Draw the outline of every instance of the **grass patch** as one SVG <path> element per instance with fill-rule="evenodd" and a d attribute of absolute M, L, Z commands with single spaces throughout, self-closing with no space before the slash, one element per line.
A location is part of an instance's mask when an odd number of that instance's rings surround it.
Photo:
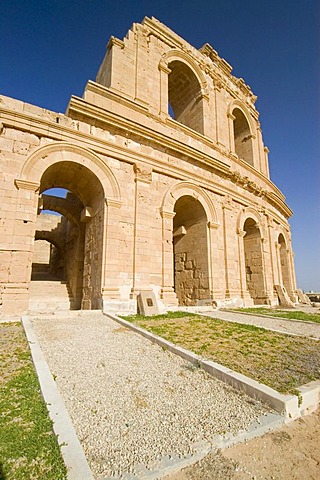
<path fill-rule="evenodd" d="M 121 317 L 176 344 L 192 351 L 269 386 L 282 393 L 296 393 L 296 388 L 306 383 L 320 378 L 320 347 L 319 342 L 305 338 L 280 334 L 250 325 L 232 323 L 199 315 L 192 315 L 181 312 L 179 316 L 163 315 L 144 317 L 136 315 Z"/>
<path fill-rule="evenodd" d="M 295 320 L 308 321 L 318 323 L 320 323 L 320 313 L 308 313 L 301 311 L 292 310 L 292 311 L 259 307 L 256 308 L 243 308 L 235 309 L 236 311 L 241 312 L 256 314 L 282 318 L 286 319 Z"/>
<path fill-rule="evenodd" d="M 67 471 L 62 459 L 57 439 L 52 430 L 52 423 L 48 416 L 45 403 L 41 395 L 38 380 L 34 370 L 27 342 L 21 324 L 17 323 L 5 323 L 0 325 L 0 480 L 63 480 L 67 478 Z"/>

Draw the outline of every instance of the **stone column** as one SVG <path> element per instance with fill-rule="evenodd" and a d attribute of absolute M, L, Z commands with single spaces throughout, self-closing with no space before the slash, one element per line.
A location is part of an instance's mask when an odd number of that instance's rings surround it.
<path fill-rule="evenodd" d="M 244 243 L 244 239 L 246 232 L 241 229 L 237 229 L 238 243 L 238 256 L 240 275 L 240 291 L 241 297 L 244 301 L 245 306 L 253 306 L 253 300 L 250 295 L 247 289 L 246 272 L 245 262 Z"/>
<path fill-rule="evenodd" d="M 291 289 L 289 293 L 288 291 L 291 301 L 297 304 L 298 300 L 296 292 L 297 288 L 296 282 L 295 271 L 294 266 L 293 253 L 291 245 L 291 240 L 290 243 L 290 248 L 287 249 L 288 266 L 289 272 L 289 278 Z"/>
<path fill-rule="evenodd" d="M 207 227 L 208 225 L 208 252 L 209 260 L 208 264 L 209 268 L 209 280 L 210 296 L 212 300 L 218 299 L 222 299 L 223 295 L 219 284 L 217 272 L 218 268 L 218 261 L 215 262 L 215 258 L 213 253 L 215 244 L 214 239 L 214 232 L 219 228 L 219 224 L 212 222 L 208 222 Z"/>
<path fill-rule="evenodd" d="M 177 297 L 174 291 L 174 271 L 173 238 L 173 219 L 175 215 L 175 212 L 166 211 L 163 209 L 161 209 L 162 225 L 162 285 L 160 295 L 166 305 L 174 306 L 178 305 Z"/>
<path fill-rule="evenodd" d="M 119 231 L 120 209 L 122 202 L 116 199 L 106 198 L 105 200 L 104 223 L 103 256 L 102 263 L 103 261 L 102 276 L 102 300 L 104 307 L 109 302 L 113 300 L 119 299 L 119 277 L 118 260 L 117 260 L 119 249 L 119 237 L 120 233 Z"/>
<path fill-rule="evenodd" d="M 231 294 L 230 290 L 229 267 L 230 269 L 229 260 L 229 236 L 233 230 L 233 223 L 230 218 L 232 210 L 232 204 L 231 198 L 227 197 L 224 204 L 222 205 L 223 217 L 223 233 L 224 255 L 225 279 L 225 297 L 226 299 L 230 298 L 230 294 Z"/>
<path fill-rule="evenodd" d="M 235 119 L 235 117 L 232 113 L 228 113 L 227 118 L 228 116 L 228 120 L 229 142 L 229 149 L 231 153 L 235 154 L 235 149 L 234 132 L 234 128 L 233 123 Z"/>
<path fill-rule="evenodd" d="M 277 279 L 276 284 L 281 285 L 283 285 L 282 277 L 281 260 L 280 255 L 280 251 L 281 245 L 280 245 L 277 240 L 275 243 L 276 256 L 277 268 Z"/>
<path fill-rule="evenodd" d="M 160 116 L 164 117 L 168 116 L 168 76 L 171 72 L 166 63 L 162 60 L 161 60 L 159 64 L 160 80 L 159 85 L 160 83 L 160 90 L 159 95 L 160 99 L 159 112 Z"/>
<path fill-rule="evenodd" d="M 151 235 L 150 228 L 153 222 L 152 213 L 150 213 L 150 191 L 152 180 L 152 168 L 147 165 L 137 163 L 134 164 L 135 180 L 135 191 L 134 224 L 133 259 L 133 282 L 131 292 L 131 298 L 135 298 L 138 293 L 142 290 L 150 290 L 150 266 L 152 265 L 154 252 L 150 243 Z"/>

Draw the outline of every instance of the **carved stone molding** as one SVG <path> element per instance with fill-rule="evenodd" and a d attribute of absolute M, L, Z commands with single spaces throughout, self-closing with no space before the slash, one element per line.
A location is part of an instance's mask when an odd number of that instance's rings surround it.
<path fill-rule="evenodd" d="M 110 198 L 106 198 L 105 201 L 105 202 L 108 207 L 112 207 L 117 208 L 119 209 L 122 205 L 122 201 L 115 199 Z"/>
<path fill-rule="evenodd" d="M 36 192 L 39 190 L 40 186 L 40 184 L 36 182 L 32 182 L 27 180 L 15 179 L 14 181 L 15 185 L 18 190 L 22 189 L 31 191 Z"/>
<path fill-rule="evenodd" d="M 146 166 L 139 163 L 135 163 L 134 166 L 135 177 L 135 181 L 137 181 L 149 184 L 152 182 L 152 167 Z"/>
<path fill-rule="evenodd" d="M 160 210 L 160 214 L 162 218 L 173 219 L 176 214 L 176 213 L 177 212 L 167 211 L 162 208 Z"/>
<path fill-rule="evenodd" d="M 112 48 L 113 46 L 117 46 L 123 49 L 125 45 L 123 41 L 113 36 L 112 35 L 107 45 L 107 48 L 108 50 Z"/>

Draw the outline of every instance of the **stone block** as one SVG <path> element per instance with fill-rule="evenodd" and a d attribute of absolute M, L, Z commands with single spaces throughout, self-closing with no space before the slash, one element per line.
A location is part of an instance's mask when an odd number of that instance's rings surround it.
<path fill-rule="evenodd" d="M 160 311 L 158 307 L 155 295 L 153 291 L 142 291 L 138 294 L 137 299 L 138 313 L 144 316 L 148 316 L 160 314 Z"/>

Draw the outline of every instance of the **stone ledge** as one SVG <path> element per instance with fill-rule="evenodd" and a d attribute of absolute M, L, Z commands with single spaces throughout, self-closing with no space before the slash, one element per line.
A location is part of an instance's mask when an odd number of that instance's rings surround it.
<path fill-rule="evenodd" d="M 21 321 L 26 335 L 35 369 L 38 377 L 42 395 L 45 401 L 48 412 L 53 424 L 53 429 L 58 438 L 60 448 L 64 462 L 68 470 L 68 480 L 93 480 L 93 476 L 86 459 L 81 445 L 79 441 L 70 417 L 54 380 L 41 350 L 36 336 L 33 330 L 31 322 L 28 316 L 22 316 Z"/>

